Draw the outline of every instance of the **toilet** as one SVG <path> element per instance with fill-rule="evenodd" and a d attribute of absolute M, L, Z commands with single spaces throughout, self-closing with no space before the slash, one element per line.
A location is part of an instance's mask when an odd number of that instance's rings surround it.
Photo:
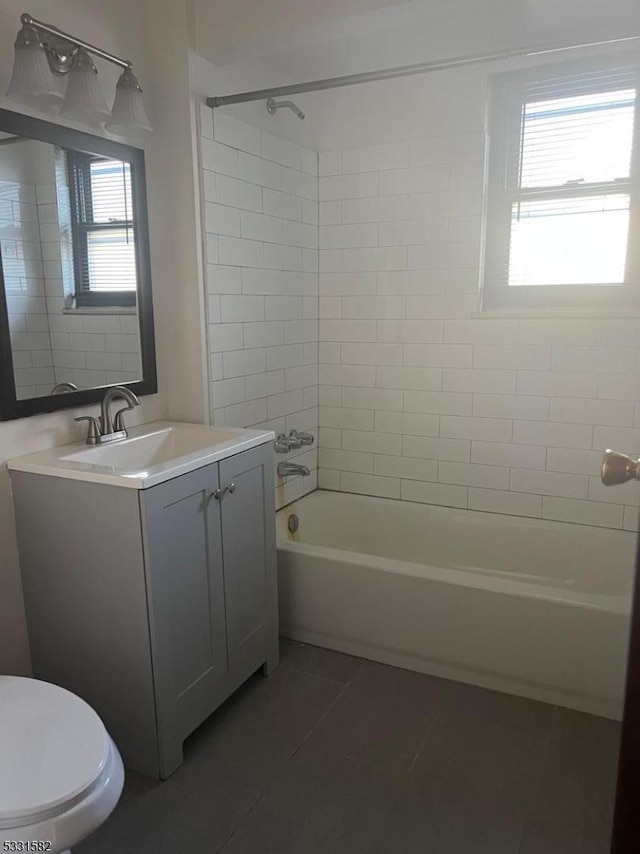
<path fill-rule="evenodd" d="M 56 685 L 30 678 L 0 676 L 0 850 L 34 850 L 68 854 L 71 847 L 86 838 L 101 825 L 114 809 L 120 797 L 124 781 L 124 769 L 118 750 L 95 711 L 79 697 Z M 41 848 L 6 847 L 11 842 L 46 843 Z"/>

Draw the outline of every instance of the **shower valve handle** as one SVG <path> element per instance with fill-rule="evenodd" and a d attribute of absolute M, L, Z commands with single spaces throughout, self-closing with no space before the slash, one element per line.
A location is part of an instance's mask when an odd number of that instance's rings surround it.
<path fill-rule="evenodd" d="M 619 485 L 630 480 L 640 480 L 640 460 L 635 459 L 628 455 L 612 450 L 605 450 L 601 468 L 601 479 L 603 484 L 607 486 Z"/>
<path fill-rule="evenodd" d="M 289 439 L 285 433 L 279 433 L 276 438 L 273 444 L 274 449 L 276 453 L 283 454 L 289 453 L 291 449 L 292 445 Z"/>
<path fill-rule="evenodd" d="M 311 445 L 314 443 L 314 438 L 312 434 L 304 432 L 299 432 L 293 428 L 289 434 L 288 438 L 292 445 L 292 446 L 297 448 L 302 446 Z"/>

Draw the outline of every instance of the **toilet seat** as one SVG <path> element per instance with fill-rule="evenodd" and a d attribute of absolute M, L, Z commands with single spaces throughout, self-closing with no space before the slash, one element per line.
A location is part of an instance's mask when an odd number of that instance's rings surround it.
<path fill-rule="evenodd" d="M 80 698 L 58 686 L 28 678 L 0 676 L 0 843 L 9 840 L 51 840 L 53 852 L 65 850 L 92 833 L 111 813 L 120 796 L 124 780 L 124 771 L 119 753 L 96 712 Z"/>
<path fill-rule="evenodd" d="M 109 755 L 109 737 L 97 713 L 81 699 L 60 687 L 33 679 L 2 676 L 0 682 L 0 827 L 21 826 L 64 810 L 87 794 L 100 776 Z"/>

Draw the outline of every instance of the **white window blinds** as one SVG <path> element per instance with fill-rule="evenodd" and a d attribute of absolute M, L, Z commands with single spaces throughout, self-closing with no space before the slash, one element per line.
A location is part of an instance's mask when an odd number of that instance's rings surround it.
<path fill-rule="evenodd" d="M 96 291 L 136 291 L 137 281 L 131 191 L 131 175 L 130 164 L 114 160 L 96 160 L 90 164 L 90 178 L 92 213 L 92 224 L 97 227 L 87 229 L 86 278 L 90 289 Z"/>
<path fill-rule="evenodd" d="M 72 193 L 74 252 L 77 285 L 76 300 L 86 304 L 110 299 L 135 301 L 137 285 L 137 266 L 133 209 L 131 165 L 127 162 L 73 152 L 67 152 Z"/>
<path fill-rule="evenodd" d="M 633 65 L 617 68 L 604 68 L 576 70 L 572 65 L 570 73 L 529 72 L 524 79 L 503 80 L 493 106 L 488 218 L 486 277 L 491 276 L 499 288 L 568 288 L 624 286 L 628 278 L 630 219 L 634 190 L 633 159 L 637 98 L 637 69 Z"/>

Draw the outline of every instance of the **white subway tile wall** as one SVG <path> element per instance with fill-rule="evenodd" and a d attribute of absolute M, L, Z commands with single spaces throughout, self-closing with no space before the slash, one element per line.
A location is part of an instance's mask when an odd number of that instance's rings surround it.
<path fill-rule="evenodd" d="M 35 186 L 3 179 L 0 183 L 0 247 L 2 255 L 3 275 L 13 357 L 17 399 L 23 399 L 48 394 L 55 382 L 46 299 L 44 265 L 40 243 L 38 216 L 38 199 Z"/>
<path fill-rule="evenodd" d="M 635 530 L 638 500 L 632 490 L 608 490 L 599 483 L 600 452 L 609 445 L 634 454 L 640 452 L 640 323 L 637 319 L 481 317 L 478 311 L 484 136 L 476 132 L 316 154 L 216 111 L 212 127 L 210 111 L 202 107 L 202 176 L 207 257 L 207 310 L 213 419 L 218 424 L 311 430 L 319 439 L 319 473 L 315 449 L 290 454 L 314 470 L 311 479 L 293 478 L 277 489 L 280 506 L 318 486 L 419 502 Z"/>
<path fill-rule="evenodd" d="M 502 318 L 478 316 L 484 137 L 481 132 L 319 153 L 319 314 L 320 487 L 463 508 L 636 530 L 639 495 L 633 488 L 606 489 L 599 481 L 601 454 L 607 446 L 638 455 L 640 446 L 640 320 L 561 317 Z"/>
<path fill-rule="evenodd" d="M 318 388 L 318 154 L 242 122 L 218 110 L 214 113 L 203 104 L 201 111 L 200 135 L 206 259 L 207 314 L 212 416 L 214 425 L 261 427 L 287 433 L 292 429 L 313 433 L 315 444 L 285 454 L 274 454 L 274 465 L 287 459 L 311 468 L 311 477 L 276 478 L 276 502 L 279 507 L 317 488 Z"/>

